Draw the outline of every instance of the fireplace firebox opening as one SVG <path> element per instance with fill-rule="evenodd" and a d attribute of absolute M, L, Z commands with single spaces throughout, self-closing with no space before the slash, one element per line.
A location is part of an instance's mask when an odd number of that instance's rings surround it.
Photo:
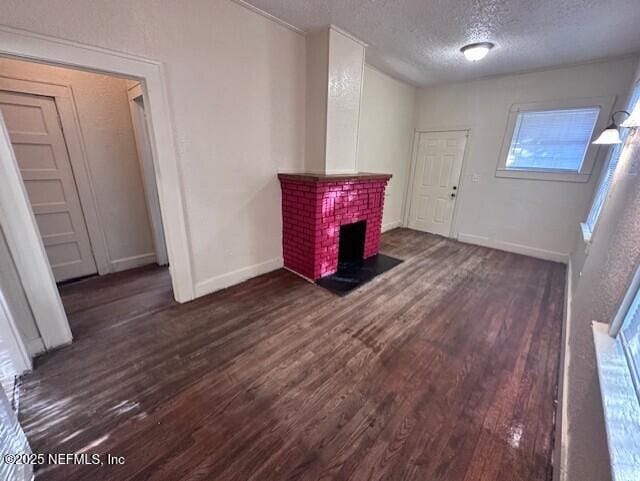
<path fill-rule="evenodd" d="M 365 220 L 340 226 L 339 237 L 338 260 L 339 267 L 363 261 L 364 257 L 366 226 Z"/>

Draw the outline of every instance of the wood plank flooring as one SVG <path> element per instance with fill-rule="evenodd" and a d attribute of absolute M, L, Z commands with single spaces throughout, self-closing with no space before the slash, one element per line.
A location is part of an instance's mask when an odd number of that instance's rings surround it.
<path fill-rule="evenodd" d="M 281 269 L 184 305 L 172 301 L 169 276 L 165 269 L 147 268 L 84 281 L 61 288 L 75 338 L 75 344 L 41 357 L 22 383 L 21 420 L 35 453 L 93 453 L 125 456 L 124 466 L 46 466 L 38 471 L 37 481 L 60 480 L 152 480 L 360 480 L 533 481 L 550 479 L 554 404 L 557 385 L 565 275 L 565 266 L 467 244 L 400 228 L 383 235 L 382 252 L 406 260 L 400 265 L 342 299 Z"/>

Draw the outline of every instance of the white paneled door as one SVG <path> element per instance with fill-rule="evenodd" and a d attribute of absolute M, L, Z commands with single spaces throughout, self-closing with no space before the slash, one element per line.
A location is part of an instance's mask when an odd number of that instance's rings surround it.
<path fill-rule="evenodd" d="M 419 134 L 409 213 L 409 227 L 415 229 L 449 237 L 455 204 L 457 198 L 460 178 L 467 137 L 467 131 L 448 131 L 446 132 L 427 132 Z"/>
<path fill-rule="evenodd" d="M 54 98 L 6 91 L 0 91 L 0 106 L 11 140 L 24 183 L 56 281 L 61 281 L 97 273 L 96 265 L 92 252 L 88 234 Z"/>

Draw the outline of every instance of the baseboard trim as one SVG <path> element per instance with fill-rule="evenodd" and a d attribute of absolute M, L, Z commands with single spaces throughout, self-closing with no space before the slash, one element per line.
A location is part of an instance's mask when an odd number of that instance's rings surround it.
<path fill-rule="evenodd" d="M 230 286 L 237 284 L 246 280 L 272 271 L 283 267 L 283 257 L 278 257 L 256 264 L 249 266 L 224 274 L 210 278 L 200 282 L 195 285 L 195 293 L 196 297 L 200 297 Z"/>
<path fill-rule="evenodd" d="M 556 409 L 556 426 L 554 438 L 554 450 L 552 454 L 553 472 L 553 481 L 566 481 L 568 477 L 567 472 L 568 444 L 568 404 L 566 400 L 568 393 L 570 353 L 570 327 L 572 296 L 573 270 L 571 259 L 569 259 L 566 272 L 565 293 L 565 301 L 562 332 L 562 345 L 560 371 L 559 375 L 558 402 Z"/>
<path fill-rule="evenodd" d="M 471 234 L 459 233 L 458 240 L 462 242 L 496 249 L 537 258 L 561 263 L 568 264 L 569 260 L 569 254 L 541 249 L 525 245 L 492 239 L 483 236 L 479 236 Z"/>
<path fill-rule="evenodd" d="M 397 228 L 402 226 L 402 222 L 403 221 L 400 220 L 392 222 L 385 224 L 383 224 L 381 230 L 383 232 Z"/>
<path fill-rule="evenodd" d="M 41 338 L 37 338 L 29 340 L 24 344 L 29 354 L 32 358 L 40 354 L 45 352 L 46 350 L 45 346 Z"/>
<path fill-rule="evenodd" d="M 156 263 L 156 257 L 154 252 L 150 252 L 152 253 L 147 253 L 129 257 L 113 260 L 110 263 L 112 267 L 112 272 L 118 272 L 149 264 Z"/>

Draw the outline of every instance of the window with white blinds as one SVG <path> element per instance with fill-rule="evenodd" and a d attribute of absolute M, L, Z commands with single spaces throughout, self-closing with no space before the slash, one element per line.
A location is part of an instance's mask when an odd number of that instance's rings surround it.
<path fill-rule="evenodd" d="M 600 111 L 600 107 L 588 107 L 584 108 L 575 108 L 518 112 L 507 159 L 505 165 L 507 169 L 576 172 L 580 171 L 587 152 Z"/>
<path fill-rule="evenodd" d="M 636 295 L 625 317 L 620 333 L 620 338 L 627 360 L 634 385 L 640 400 L 640 289 Z"/>
<path fill-rule="evenodd" d="M 622 143 L 613 145 L 609 152 L 609 156 L 602 173 L 593 201 L 592 205 L 585 223 L 589 231 L 593 232 L 599 216 L 603 207 L 613 179 L 614 174 L 626 141 L 628 134 L 628 129 L 621 129 L 621 135 Z M 636 104 L 640 99 L 640 82 L 635 87 L 628 105 L 627 111 L 632 112 Z"/>

